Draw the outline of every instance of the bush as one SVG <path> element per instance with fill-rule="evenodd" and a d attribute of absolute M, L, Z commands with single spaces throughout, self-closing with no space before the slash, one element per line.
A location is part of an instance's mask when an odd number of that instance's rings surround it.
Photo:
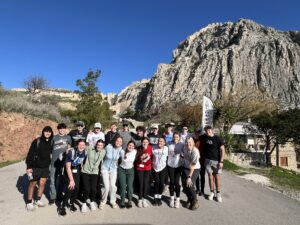
<path fill-rule="evenodd" d="M 48 119 L 56 121 L 62 121 L 62 118 L 59 112 L 59 110 L 55 105 L 47 104 L 43 104 L 31 101 L 30 97 L 29 97 L 23 93 L 11 92 L 4 92 L 1 97 L 0 102 L 0 108 L 2 111 L 11 112 L 16 112 L 21 113 L 25 115 Z"/>

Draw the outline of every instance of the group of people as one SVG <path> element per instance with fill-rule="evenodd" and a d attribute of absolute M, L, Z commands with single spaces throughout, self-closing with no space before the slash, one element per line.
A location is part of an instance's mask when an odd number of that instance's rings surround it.
<path fill-rule="evenodd" d="M 173 208 L 180 208 L 180 195 L 182 191 L 187 195 L 186 208 L 196 210 L 199 206 L 197 194 L 204 196 L 205 176 L 207 170 L 209 181 L 210 192 L 207 197 L 210 200 L 222 201 L 220 190 L 220 174 L 222 170 L 225 151 L 224 142 L 219 136 L 215 135 L 212 126 L 206 126 L 203 131 L 197 130 L 193 135 L 188 133 L 188 127 L 183 127 L 182 133 L 174 132 L 171 124 L 167 125 L 165 133 L 160 136 L 158 125 L 151 125 L 151 132 L 147 135 L 145 126 L 138 126 L 135 133 L 129 131 L 129 121 L 123 121 L 123 129 L 118 131 L 116 123 L 112 123 L 109 131 L 104 134 L 100 122 L 95 123 L 93 131 L 88 132 L 83 121 L 77 121 L 76 129 L 66 133 L 67 126 L 63 123 L 57 125 L 58 134 L 54 135 L 51 127 L 47 126 L 42 130 L 42 134 L 32 142 L 26 159 L 27 173 L 29 179 L 28 194 L 26 201 L 26 207 L 29 212 L 35 210 L 35 205 L 43 208 L 46 204 L 41 201 L 47 179 L 50 173 L 50 197 L 49 204 L 58 204 L 58 215 L 66 216 L 66 208 L 73 212 L 77 210 L 76 205 L 80 199 L 81 212 L 85 213 L 89 210 L 103 209 L 106 205 L 108 200 L 112 208 L 117 208 L 117 191 L 119 191 L 120 199 L 119 208 L 131 208 L 133 204 L 133 192 L 137 193 L 138 199 L 137 206 L 140 208 L 149 206 L 148 193 L 151 185 L 153 185 L 153 196 L 152 205 L 157 206 L 162 206 L 162 196 L 166 185 L 169 185 L 169 206 Z M 96 195 L 100 195 L 100 205 L 96 203 Z M 35 198 L 33 193 L 38 182 L 38 188 Z"/>

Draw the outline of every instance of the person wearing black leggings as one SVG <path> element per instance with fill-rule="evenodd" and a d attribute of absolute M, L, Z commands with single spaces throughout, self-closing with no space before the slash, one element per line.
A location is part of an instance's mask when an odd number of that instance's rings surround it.
<path fill-rule="evenodd" d="M 182 173 L 182 169 L 181 154 L 183 153 L 184 143 L 180 142 L 180 134 L 176 132 L 173 135 L 173 141 L 169 144 L 168 155 L 167 167 L 170 180 L 169 191 L 170 189 L 170 201 L 169 206 L 172 208 L 179 208 L 180 206 L 180 193 L 181 189 L 180 182 L 180 178 Z M 176 192 L 176 201 L 174 195 Z"/>
<path fill-rule="evenodd" d="M 79 190 L 80 176 L 80 174 L 83 162 L 85 158 L 86 154 L 85 147 L 86 149 L 86 144 L 84 140 L 79 140 L 79 141 L 76 148 L 71 148 L 73 149 L 68 150 L 66 157 L 65 172 L 65 178 L 67 186 L 67 189 L 61 206 L 58 210 L 59 215 L 65 216 L 66 214 L 66 207 L 69 206 L 70 210 L 70 211 L 75 212 L 77 209 L 74 204 L 74 203 L 77 198 Z M 69 201 L 70 199 L 70 203 L 69 205 Z"/>
<path fill-rule="evenodd" d="M 138 149 L 136 160 L 136 167 L 138 182 L 138 189 L 139 197 L 138 206 L 139 208 L 148 206 L 146 199 L 148 193 L 149 183 L 152 167 L 152 146 L 151 146 L 148 138 L 144 137 L 142 140 L 142 145 Z"/>
<path fill-rule="evenodd" d="M 152 155 L 153 174 L 154 180 L 154 204 L 155 206 L 159 206 L 163 205 L 161 199 L 165 184 L 165 178 L 167 175 L 167 170 L 166 165 L 168 153 L 168 147 L 164 145 L 166 145 L 166 140 L 162 137 L 160 137 L 158 141 L 158 145 L 153 148 Z"/>

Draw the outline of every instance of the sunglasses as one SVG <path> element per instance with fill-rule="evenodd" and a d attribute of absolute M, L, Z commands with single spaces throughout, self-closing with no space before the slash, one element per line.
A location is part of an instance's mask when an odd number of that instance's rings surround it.
<path fill-rule="evenodd" d="M 85 127 L 82 125 L 77 125 L 77 127 Z"/>

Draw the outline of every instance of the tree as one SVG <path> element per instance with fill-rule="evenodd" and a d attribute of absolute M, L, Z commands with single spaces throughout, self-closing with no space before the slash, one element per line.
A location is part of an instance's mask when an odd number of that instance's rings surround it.
<path fill-rule="evenodd" d="M 43 76 L 39 75 L 32 75 L 34 76 L 30 76 L 26 79 L 25 79 L 23 83 L 25 88 L 26 88 L 29 94 L 33 96 L 40 90 L 46 89 L 48 86 L 48 82 Z"/>
<path fill-rule="evenodd" d="M 202 106 L 200 105 L 182 105 L 178 107 L 176 112 L 179 117 L 180 117 L 181 123 L 184 126 L 186 126 L 193 130 L 193 129 L 197 128 L 201 125 L 202 113 Z"/>
<path fill-rule="evenodd" d="M 214 115 L 217 125 L 222 128 L 222 130 L 226 132 L 234 123 L 245 120 L 252 116 L 257 114 L 263 111 L 270 112 L 276 109 L 278 104 L 271 98 L 261 91 L 247 86 L 242 86 L 237 89 L 237 91 L 228 93 L 224 93 L 222 98 L 214 102 L 215 108 L 215 113 Z"/>
<path fill-rule="evenodd" d="M 270 156 L 276 148 L 279 152 L 279 144 L 284 144 L 289 141 L 293 141 L 296 145 L 300 143 L 300 109 L 290 109 L 281 111 L 276 110 L 271 112 L 264 111 L 253 117 L 253 121 L 257 126 L 260 132 L 262 132 L 264 135 L 263 139 L 266 145 L 266 162 L 268 166 L 270 164 L 269 160 Z M 276 159 L 278 165 L 279 163 L 278 152 Z"/>
<path fill-rule="evenodd" d="M 91 127 L 95 122 L 101 122 L 103 127 L 105 127 L 109 125 L 112 119 L 113 113 L 109 108 L 109 103 L 103 100 L 101 93 L 98 90 L 96 83 L 101 73 L 99 70 L 94 71 L 90 70 L 87 74 L 85 78 L 76 80 L 76 85 L 80 90 L 78 91 L 80 98 L 79 102 L 76 104 L 77 114 L 72 117 L 76 120 L 82 120 L 86 122 L 87 127 Z"/>

